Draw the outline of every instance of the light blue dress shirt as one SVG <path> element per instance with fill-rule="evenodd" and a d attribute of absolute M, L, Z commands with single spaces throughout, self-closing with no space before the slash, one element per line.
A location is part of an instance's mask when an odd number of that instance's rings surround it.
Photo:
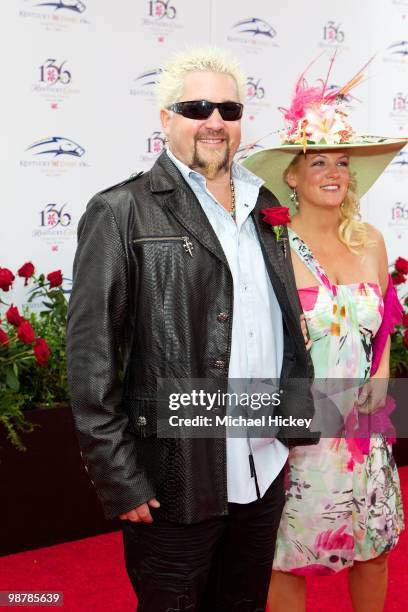
<path fill-rule="evenodd" d="M 283 356 L 283 333 L 282 314 L 268 274 L 253 220 L 250 215 L 255 206 L 263 181 L 242 166 L 234 163 L 232 169 L 236 201 L 236 222 L 207 189 L 205 176 L 192 170 L 167 150 L 168 156 L 176 166 L 196 196 L 223 248 L 233 279 L 234 294 L 231 350 L 228 379 L 280 379 Z M 227 468 L 228 502 L 249 503 L 257 499 L 255 479 L 250 473 L 248 439 L 244 438 L 227 437 Z M 288 449 L 277 439 L 251 439 L 251 445 L 259 490 L 261 497 L 279 473 L 287 459 Z"/>

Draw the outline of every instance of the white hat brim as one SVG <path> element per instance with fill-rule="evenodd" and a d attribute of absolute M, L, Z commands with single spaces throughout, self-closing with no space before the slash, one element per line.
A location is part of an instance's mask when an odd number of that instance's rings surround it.
<path fill-rule="evenodd" d="M 334 151 L 345 150 L 349 155 L 349 162 L 350 172 L 355 174 L 357 182 L 357 193 L 360 198 L 366 193 L 401 149 L 407 144 L 408 139 L 389 139 L 385 138 L 375 142 L 364 142 L 345 144 L 328 145 L 324 144 L 308 144 L 306 153 L 317 151 Z M 285 170 L 296 156 L 303 151 L 303 145 L 281 145 L 254 153 L 243 162 L 244 166 L 265 181 L 265 187 L 274 193 L 281 205 L 290 206 L 290 199 L 291 190 L 284 180 L 283 175 Z"/>

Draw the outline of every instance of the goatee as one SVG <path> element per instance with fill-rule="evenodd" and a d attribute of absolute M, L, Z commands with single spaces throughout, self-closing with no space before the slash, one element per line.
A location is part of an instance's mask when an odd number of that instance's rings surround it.
<path fill-rule="evenodd" d="M 204 170 L 204 175 L 210 180 L 215 178 L 220 170 L 227 170 L 229 166 L 229 155 L 230 151 L 228 135 L 216 133 L 217 134 L 207 134 L 208 136 L 224 138 L 225 139 L 226 147 L 219 150 L 208 151 L 208 156 L 211 159 L 206 159 L 201 156 L 198 151 L 198 141 L 203 138 L 203 134 L 195 138 L 193 159 L 190 168 L 200 168 Z"/>

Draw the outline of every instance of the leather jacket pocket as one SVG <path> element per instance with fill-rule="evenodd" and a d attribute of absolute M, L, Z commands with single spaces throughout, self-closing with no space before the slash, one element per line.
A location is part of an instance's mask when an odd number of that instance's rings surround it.
<path fill-rule="evenodd" d="M 193 253 L 194 246 L 189 237 L 185 235 L 183 236 L 150 236 L 135 238 L 131 240 L 131 245 L 134 247 L 151 244 L 158 243 L 176 244 L 180 244 L 186 253 L 192 257 Z"/>

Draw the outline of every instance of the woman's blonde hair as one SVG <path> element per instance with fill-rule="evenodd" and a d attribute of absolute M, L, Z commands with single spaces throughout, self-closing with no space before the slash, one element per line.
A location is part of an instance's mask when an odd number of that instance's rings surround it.
<path fill-rule="evenodd" d="M 156 86 L 156 93 L 159 104 L 161 108 L 166 108 L 172 104 L 180 100 L 183 90 L 185 77 L 189 72 L 208 71 L 223 74 L 227 74 L 233 78 L 236 84 L 239 101 L 243 103 L 245 96 L 245 78 L 241 68 L 239 62 L 226 52 L 216 47 L 193 47 L 172 56 L 168 62 L 163 68 Z"/>
<path fill-rule="evenodd" d="M 350 172 L 350 179 L 347 192 L 343 202 L 339 209 L 339 220 L 338 233 L 340 241 L 353 253 L 361 252 L 361 249 L 368 246 L 373 246 L 373 241 L 369 237 L 365 223 L 361 221 L 360 204 L 357 192 L 357 182 L 355 173 Z M 291 171 L 296 175 L 296 168 L 303 154 L 299 153 L 294 158 L 284 172 L 283 177 L 285 182 L 288 183 L 287 179 L 288 175 Z"/>

